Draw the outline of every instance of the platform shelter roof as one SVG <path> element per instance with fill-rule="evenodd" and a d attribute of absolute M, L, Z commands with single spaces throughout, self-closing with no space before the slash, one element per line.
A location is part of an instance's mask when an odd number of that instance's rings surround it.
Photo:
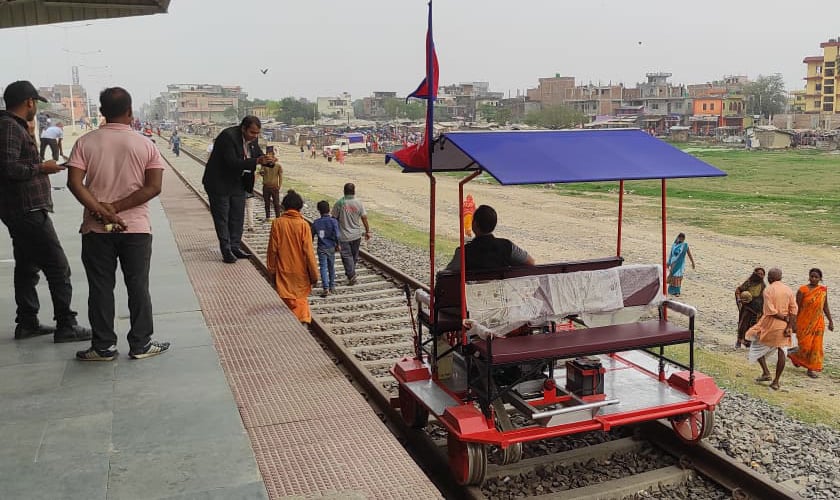
<path fill-rule="evenodd" d="M 448 132 L 439 137 L 434 145 L 432 170 L 438 172 L 484 170 L 503 185 L 683 178 L 726 176 L 725 172 L 638 129 L 603 129 L 597 130 L 577 129 L 573 130 L 546 131 Z M 405 172 L 424 172 L 427 170 L 406 168 Z"/>
<path fill-rule="evenodd" d="M 67 22 L 157 14 L 166 13 L 171 0 L 2 0 L 0 4 L 0 29 Z"/>

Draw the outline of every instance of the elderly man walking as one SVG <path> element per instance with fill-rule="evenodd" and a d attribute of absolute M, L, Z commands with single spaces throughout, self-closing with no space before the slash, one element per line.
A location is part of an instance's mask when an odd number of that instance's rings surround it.
<path fill-rule="evenodd" d="M 370 231 L 365 209 L 363 203 L 355 197 L 355 185 L 351 183 L 346 183 L 343 190 L 344 196 L 336 202 L 332 210 L 332 216 L 338 220 L 340 233 L 339 238 L 340 254 L 345 274 L 348 279 L 348 284 L 353 285 L 357 282 L 356 269 L 362 235 L 366 240 L 370 240 Z"/>
<path fill-rule="evenodd" d="M 28 124 L 36 115 L 36 100 L 46 101 L 29 81 L 18 81 L 8 85 L 4 92 L 6 111 L 0 111 L 0 218 L 7 227 L 12 241 L 15 262 L 14 275 L 15 300 L 17 305 L 14 338 L 18 340 L 41 335 L 54 334 L 55 343 L 89 340 L 91 336 L 90 330 L 80 327 L 76 319 L 77 313 L 71 309 L 72 290 L 70 267 L 49 215 L 53 210 L 49 176 L 63 170 L 54 160 L 42 162 L 33 137 L 28 130 Z M 41 271 L 46 276 L 53 305 L 56 328 L 41 325 L 38 319 L 40 305 L 36 288 Z"/>
<path fill-rule="evenodd" d="M 796 317 L 798 309 L 794 293 L 788 286 L 781 282 L 783 272 L 777 268 L 771 268 L 767 274 L 768 285 L 763 294 L 763 314 L 756 324 L 747 331 L 746 338 L 752 341 L 749 353 L 749 360 L 758 362 L 762 370 L 762 375 L 755 380 L 759 382 L 772 381 L 770 388 L 776 390 L 780 388 L 780 378 L 785 366 L 785 360 L 788 350 L 792 345 L 791 337 L 796 334 Z M 765 357 L 775 350 L 777 354 L 777 360 L 775 378 L 771 378 Z"/>

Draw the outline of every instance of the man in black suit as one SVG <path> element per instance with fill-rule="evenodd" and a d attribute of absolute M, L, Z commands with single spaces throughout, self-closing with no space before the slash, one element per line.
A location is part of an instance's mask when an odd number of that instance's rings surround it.
<path fill-rule="evenodd" d="M 240 248 L 243 229 L 246 197 L 254 188 L 254 173 L 257 166 L 270 163 L 270 159 L 264 155 L 257 143 L 261 128 L 261 121 L 256 116 L 245 116 L 240 125 L 224 129 L 214 141 L 213 149 L 207 162 L 202 182 L 208 195 L 215 228 L 224 262 L 233 264 L 238 258 L 243 259 L 252 256 Z"/>

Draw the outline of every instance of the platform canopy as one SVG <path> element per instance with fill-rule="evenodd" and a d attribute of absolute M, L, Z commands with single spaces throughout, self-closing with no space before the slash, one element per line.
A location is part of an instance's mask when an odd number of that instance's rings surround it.
<path fill-rule="evenodd" d="M 435 142 L 432 158 L 434 172 L 484 170 L 504 185 L 584 182 L 726 176 L 725 172 L 638 129 L 611 129 L 583 130 L 538 131 L 451 132 L 443 134 Z M 405 172 L 426 172 L 422 169 L 406 168 Z"/>
<path fill-rule="evenodd" d="M 166 13 L 171 0 L 0 0 L 0 28 L 8 28 L 99 19 L 137 16 Z"/>

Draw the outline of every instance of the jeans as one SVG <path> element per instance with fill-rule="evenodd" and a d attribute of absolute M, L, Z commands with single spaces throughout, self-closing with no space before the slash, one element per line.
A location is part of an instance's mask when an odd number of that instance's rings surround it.
<path fill-rule="evenodd" d="M 92 344 L 95 349 L 105 350 L 117 343 L 117 335 L 114 329 L 115 307 L 114 290 L 116 278 L 116 268 L 118 260 L 123 274 L 127 292 L 131 326 L 127 336 L 131 351 L 139 351 L 148 344 L 153 333 L 153 316 L 151 299 L 149 291 L 149 274 L 152 249 L 152 235 L 147 233 L 125 233 L 121 234 L 101 233 L 87 233 L 82 236 L 82 259 L 87 275 L 89 288 L 88 313 L 92 331 Z"/>
<path fill-rule="evenodd" d="M 77 313 L 71 309 L 72 291 L 70 267 L 47 210 L 36 210 L 19 216 L 3 218 L 12 240 L 15 262 L 14 277 L 15 300 L 17 305 L 16 323 L 31 327 L 38 326 L 39 299 L 35 288 L 39 280 L 39 274 L 42 270 L 48 283 L 54 311 L 54 318 L 58 326 L 75 326 Z"/>
<path fill-rule="evenodd" d="M 242 192 L 230 195 L 207 192 L 215 229 L 220 246 L 223 255 L 234 249 L 240 249 L 245 215 L 245 208 L 246 192 Z"/>
<path fill-rule="evenodd" d="M 319 262 L 320 273 L 322 284 L 324 290 L 334 289 L 336 285 L 335 266 L 335 253 L 334 248 L 323 249 L 319 247 L 317 251 Z"/>
<path fill-rule="evenodd" d="M 359 256 L 359 250 L 361 242 L 361 238 L 351 241 L 340 241 L 340 253 L 342 262 L 347 278 L 353 278 L 356 274 L 356 266 Z"/>

